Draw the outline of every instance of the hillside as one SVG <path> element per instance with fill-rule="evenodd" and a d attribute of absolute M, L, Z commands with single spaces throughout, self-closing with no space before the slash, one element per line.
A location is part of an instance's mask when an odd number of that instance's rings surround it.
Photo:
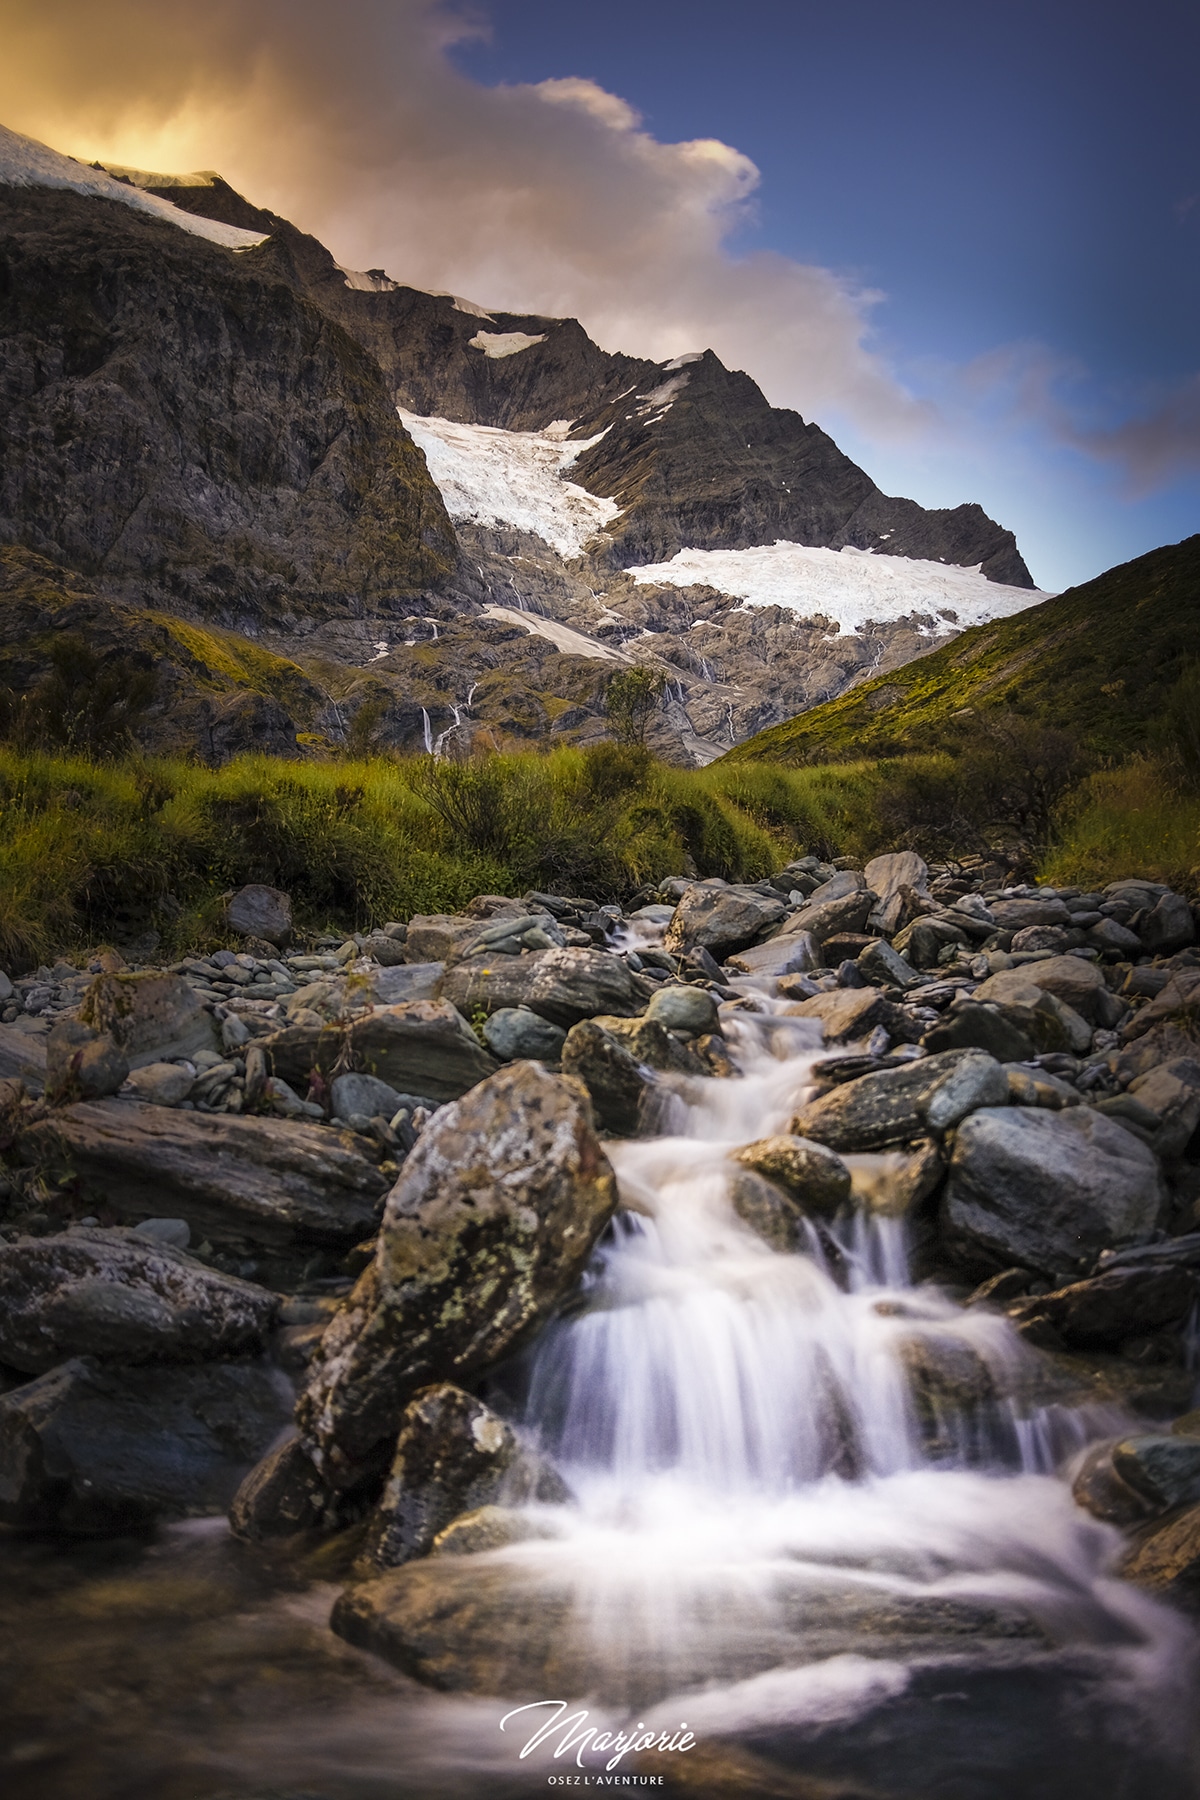
<path fill-rule="evenodd" d="M 1152 552 L 1014 616 L 971 628 L 942 648 L 754 736 L 728 752 L 727 760 L 771 762 L 790 765 L 893 755 L 936 747 L 953 721 L 959 725 L 974 712 L 1005 708 L 1064 729 L 1094 756 L 1122 756 L 1142 747 L 1169 691 L 1187 661 L 1200 656 L 1200 534 Z"/>

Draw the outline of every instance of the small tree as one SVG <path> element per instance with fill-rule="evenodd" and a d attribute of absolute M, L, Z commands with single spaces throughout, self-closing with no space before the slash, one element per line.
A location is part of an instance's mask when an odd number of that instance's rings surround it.
<path fill-rule="evenodd" d="M 641 664 L 615 672 L 609 679 L 605 694 L 606 710 L 620 741 L 627 744 L 644 745 L 649 722 L 666 687 L 666 676 Z"/>

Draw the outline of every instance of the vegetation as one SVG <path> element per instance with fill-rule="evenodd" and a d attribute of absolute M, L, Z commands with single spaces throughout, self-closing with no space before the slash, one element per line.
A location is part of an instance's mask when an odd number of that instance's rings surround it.
<path fill-rule="evenodd" d="M 605 707 L 619 741 L 626 744 L 643 744 L 651 718 L 666 687 L 666 677 L 663 673 L 641 665 L 616 671 L 609 679 L 605 691 Z"/>

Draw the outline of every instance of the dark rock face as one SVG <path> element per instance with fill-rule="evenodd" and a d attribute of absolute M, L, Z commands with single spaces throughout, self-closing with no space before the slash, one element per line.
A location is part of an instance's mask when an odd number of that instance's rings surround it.
<path fill-rule="evenodd" d="M 241 936 L 262 939 L 278 947 L 285 947 L 291 935 L 292 916 L 290 899 L 285 893 L 261 883 L 252 883 L 243 887 L 231 897 L 226 909 L 226 916 L 229 927 Z"/>
<path fill-rule="evenodd" d="M 698 883 L 685 891 L 678 904 L 663 939 L 664 948 L 677 954 L 699 946 L 719 957 L 745 949 L 784 919 L 785 909 L 780 898 L 763 895 L 744 888 L 731 888 L 722 883 Z"/>
<path fill-rule="evenodd" d="M 1047 1326 L 1068 1344 L 1090 1347 L 1112 1346 L 1128 1338 L 1180 1321 L 1187 1314 L 1195 1294 L 1195 1285 L 1186 1269 L 1167 1264 L 1113 1269 L 1042 1296 L 1017 1301 L 1007 1309 L 1017 1328 L 1037 1342 L 1042 1327 Z"/>
<path fill-rule="evenodd" d="M 0 1247 L 0 1361 L 25 1372 L 40 1373 L 73 1356 L 89 1355 L 106 1362 L 197 1362 L 259 1353 L 279 1307 L 277 1297 L 249 1282 L 218 1273 L 179 1250 L 129 1230 L 78 1228 L 52 1237 L 23 1239 Z"/>
<path fill-rule="evenodd" d="M 1001 1066 L 985 1052 L 968 1049 L 945 1051 L 899 1068 L 869 1073 L 845 1083 L 802 1108 L 791 1123 L 794 1135 L 812 1138 L 834 1150 L 846 1152 L 880 1150 L 932 1132 L 941 1135 L 978 1108 L 1007 1104 L 1008 1080 Z"/>
<path fill-rule="evenodd" d="M 0 341 L 6 401 L 0 426 L 0 536 L 118 584 L 128 595 L 166 592 L 212 614 L 231 616 L 312 605 L 361 608 L 362 602 L 409 595 L 450 571 L 454 534 L 422 459 L 398 421 L 377 367 L 337 325 L 285 286 L 250 252 L 231 252 L 110 202 L 64 192 L 0 189 Z"/>
<path fill-rule="evenodd" d="M 290 1025 L 263 1041 L 274 1073 L 288 1083 L 304 1083 L 315 1069 L 327 1074 L 345 1065 L 371 1075 L 400 1092 L 418 1092 L 440 1102 L 457 1098 L 496 1070 L 497 1063 L 477 1041 L 463 1017 L 446 999 L 409 1001 L 373 1011 L 348 1026 Z"/>
<path fill-rule="evenodd" d="M 497 956 L 467 960 L 448 970 L 440 985 L 440 995 L 467 1016 L 477 1007 L 490 1014 L 502 1008 L 523 1006 L 567 1030 L 581 1020 L 601 1014 L 631 1016 L 641 1011 L 646 1003 L 632 971 L 618 958 L 597 950 L 558 948 L 515 957 Z"/>
<path fill-rule="evenodd" d="M 615 1180 L 593 1132 L 590 1106 L 580 1085 L 527 1061 L 509 1066 L 437 1115 L 421 1136 L 388 1200 L 376 1260 L 326 1332 L 297 1412 L 302 1434 L 330 1486 L 349 1486 L 373 1450 L 396 1430 L 404 1407 L 418 1389 L 438 1380 L 463 1379 L 496 1361 L 539 1325 L 575 1283 L 616 1202 Z"/>
<path fill-rule="evenodd" d="M 287 1424 L 288 1408 L 281 1389 L 267 1370 L 249 1364 L 221 1363 L 192 1368 L 105 1368 L 90 1359 L 76 1357 L 0 1399 L 0 1521 L 16 1526 L 102 1534 L 135 1530 L 158 1518 L 221 1511 L 227 1506 L 243 1473 Z"/>
<path fill-rule="evenodd" d="M 567 1035 L 562 1052 L 563 1071 L 581 1081 L 588 1093 L 598 1122 L 602 1128 L 620 1137 L 635 1137 L 641 1129 L 644 1102 L 652 1089 L 652 1079 L 630 1050 L 618 1038 L 595 1021 L 588 1019 L 576 1024 Z"/>

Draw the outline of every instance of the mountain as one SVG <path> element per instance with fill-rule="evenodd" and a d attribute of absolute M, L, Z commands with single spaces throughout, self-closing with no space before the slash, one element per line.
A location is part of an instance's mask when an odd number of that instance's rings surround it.
<path fill-rule="evenodd" d="M 1096 757 L 1121 757 L 1145 747 L 1170 690 L 1188 665 L 1200 658 L 1200 537 L 1154 551 L 1012 617 L 968 630 L 948 645 L 754 737 L 729 752 L 732 759 L 794 765 L 900 754 L 938 745 L 948 725 L 994 709 L 1008 709 L 1066 730 Z"/>
<path fill-rule="evenodd" d="M 82 164 L 0 130 L 0 357 L 6 405 L 0 424 L 0 540 L 55 564 L 60 588 L 87 577 L 108 603 L 147 609 L 233 634 L 302 670 L 314 697 L 291 722 L 315 741 L 336 743 L 368 705 L 373 740 L 412 749 L 441 742 L 588 741 L 607 734 L 603 689 L 616 666 L 647 663 L 669 682 L 650 734 L 653 747 L 682 760 L 706 761 L 757 730 L 912 658 L 967 624 L 1022 609 L 1039 598 L 1012 536 L 973 505 L 935 512 L 883 494 L 815 424 L 769 404 L 751 379 L 704 351 L 659 364 L 600 350 L 576 321 L 510 314 L 405 286 L 382 271 L 345 271 L 318 241 L 244 199 L 216 174 L 174 176 Z M 0 641 L 12 648 L 16 614 L 9 610 Z"/>

